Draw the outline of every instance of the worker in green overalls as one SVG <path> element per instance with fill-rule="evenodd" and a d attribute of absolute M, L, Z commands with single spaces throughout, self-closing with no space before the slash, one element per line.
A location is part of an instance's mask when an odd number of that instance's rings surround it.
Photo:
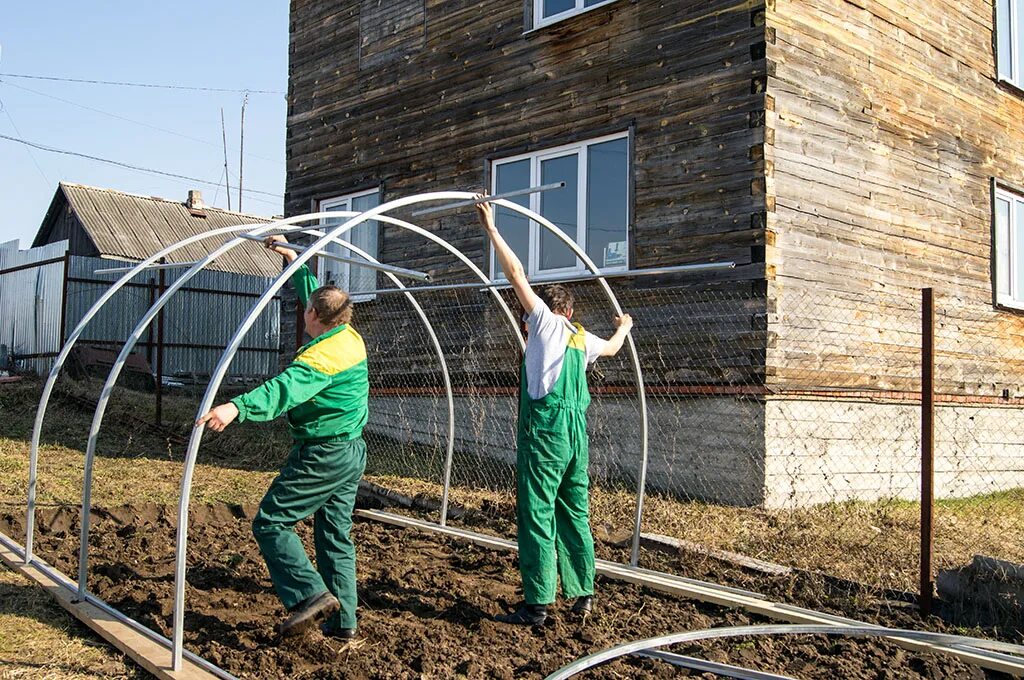
<path fill-rule="evenodd" d="M 294 444 L 288 459 L 261 502 L 252 529 L 268 568 L 276 593 L 291 615 L 279 626 L 282 636 L 296 635 L 325 620 L 323 633 L 344 640 L 354 639 L 356 623 L 355 549 L 350 537 L 356 493 L 366 462 L 366 446 L 361 435 L 367 421 L 369 387 L 365 346 L 361 336 L 351 327 L 352 301 L 348 294 L 333 286 L 319 287 L 315 275 L 304 265 L 292 277 L 298 300 L 304 307 L 305 328 L 313 340 L 299 349 L 294 360 L 282 373 L 249 392 L 209 411 L 196 422 L 218 432 L 235 420 L 269 421 L 286 412 Z M 296 523 L 314 514 L 314 536 L 317 570 L 313 567 L 294 528 Z M 283 236 L 268 237 L 266 246 L 293 262 L 296 253 L 275 243 L 286 242 Z"/>
<path fill-rule="evenodd" d="M 591 400 L 586 377 L 586 367 L 600 357 L 616 355 L 633 325 L 630 315 L 615 317 L 616 332 L 606 341 L 571 323 L 575 304 L 571 292 L 561 285 L 550 285 L 535 294 L 521 263 L 495 226 L 490 203 L 477 204 L 480 221 L 494 248 L 498 260 L 526 314 L 527 338 L 521 374 L 517 451 L 517 536 L 524 601 L 516 611 L 496 617 L 499 622 L 539 626 L 545 622 L 560 578 L 563 597 L 574 600 L 571 610 L 574 615 L 589 616 L 593 606 L 594 548 L 589 523 L 588 439 L 585 413 Z"/>

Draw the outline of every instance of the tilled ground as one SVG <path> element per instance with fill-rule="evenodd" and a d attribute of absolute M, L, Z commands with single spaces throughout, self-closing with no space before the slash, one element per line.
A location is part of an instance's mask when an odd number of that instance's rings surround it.
<path fill-rule="evenodd" d="M 190 530 L 186 630 L 186 647 L 238 676 L 257 678 L 302 678 L 541 677 L 582 656 L 627 641 L 686 630 L 769 622 L 742 612 L 673 597 L 631 585 L 599 579 L 597 612 L 585 623 L 571 620 L 563 603 L 555 607 L 553 619 L 544 628 L 528 629 L 497 624 L 491 617 L 510 608 L 518 601 L 515 554 L 484 550 L 465 543 L 370 522 L 357 522 L 353 533 L 359 549 L 360 641 L 345 647 L 314 632 L 297 641 L 281 641 L 274 631 L 285 612 L 273 594 L 265 567 L 249 531 L 251 510 L 223 505 L 194 508 Z M 159 505 L 97 510 L 92 532 L 90 589 L 107 602 L 167 636 L 170 632 L 173 594 L 173 509 Z M 998 678 L 950 658 L 908 652 L 885 642 L 816 636 L 737 640 L 677 647 L 674 651 L 802 678 Z M 69 575 L 77 571 L 77 519 L 75 509 L 40 511 L 38 553 Z M 686 672 L 657 660 L 630 658 L 593 670 L 587 677 L 675 677 Z M 887 625 L 922 627 L 915 615 L 896 610 Z M 19 517 L 0 517 L 0 530 L 15 537 L 23 535 Z M 301 525 L 300 533 L 311 550 L 311 526 Z M 874 609 L 865 618 L 880 619 Z"/>

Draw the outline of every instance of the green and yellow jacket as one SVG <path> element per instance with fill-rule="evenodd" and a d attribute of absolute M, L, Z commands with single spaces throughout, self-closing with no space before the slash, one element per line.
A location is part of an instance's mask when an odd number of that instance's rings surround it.
<path fill-rule="evenodd" d="M 367 421 L 369 386 L 365 344 L 359 334 L 348 325 L 341 325 L 321 335 L 299 349 L 294 360 L 282 373 L 249 392 L 230 400 L 239 410 L 238 422 L 271 420 L 286 412 L 293 437 L 297 440 L 313 440 L 331 438 L 353 439 L 359 437 Z M 311 294 L 319 285 L 316 278 L 306 266 L 302 266 L 292 277 L 299 303 L 305 307 Z"/>

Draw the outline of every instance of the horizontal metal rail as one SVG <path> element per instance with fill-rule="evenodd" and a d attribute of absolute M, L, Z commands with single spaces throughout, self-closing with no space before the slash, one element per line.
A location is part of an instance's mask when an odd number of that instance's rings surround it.
<path fill-rule="evenodd" d="M 222 295 L 228 297 L 240 297 L 259 298 L 261 293 L 191 286 L 184 286 L 178 291 L 215 295 Z M 67 281 L 71 283 L 92 284 L 109 286 L 116 282 L 110 280 L 79 277 L 68 277 Z M 141 288 L 149 290 L 158 289 L 158 284 L 154 282 L 124 282 L 121 288 Z M 280 296 L 274 296 L 272 300 L 281 300 Z M 261 278 L 272 278 L 270 277 L 257 277 Z"/>
<path fill-rule="evenodd" d="M 427 273 L 396 266 L 378 263 L 372 263 L 360 258 L 348 257 L 332 253 L 320 251 L 315 254 L 316 257 L 329 259 L 395 275 L 422 281 L 431 281 L 431 276 Z M 280 242 L 275 245 L 301 253 L 309 249 L 304 246 L 287 242 Z M 259 242 L 265 242 L 266 236 L 251 234 L 241 234 L 241 238 Z M 346 243 L 340 242 L 343 247 L 347 247 Z"/>
<path fill-rule="evenodd" d="M 0 270 L 0 276 L 28 269 L 36 268 L 64 261 L 66 256 L 59 256 L 61 257 L 52 258 L 35 262 L 25 263 L 5 269 Z"/>
<path fill-rule="evenodd" d="M 444 205 L 416 210 L 412 212 L 412 216 L 420 216 L 478 204 L 487 203 L 496 200 L 503 199 L 547 191 L 561 188 L 565 186 L 565 181 L 497 194 L 492 196 L 486 196 L 479 199 L 473 199 L 449 203 Z"/>
<path fill-rule="evenodd" d="M 139 272 L 153 270 L 162 270 L 180 268 L 185 268 L 193 266 L 197 262 L 156 263 L 150 264 L 138 270 Z M 131 266 L 97 269 L 93 271 L 93 275 L 121 273 L 132 271 L 137 267 L 137 263 L 133 263 Z"/>
<path fill-rule="evenodd" d="M 530 282 L 534 285 L 544 285 L 590 281 L 600 279 L 626 278 L 682 274 L 731 269 L 735 268 L 735 262 L 706 263 L 634 270 L 617 271 L 599 274 L 582 274 L 546 279 L 537 279 Z M 360 292 L 360 295 L 371 295 L 404 292 L 424 292 L 468 289 L 485 290 L 509 288 L 510 284 L 506 280 L 486 285 L 474 282 L 409 287 L 405 289 L 389 288 Z M 317 235 L 315 231 L 306 231 L 305 233 Z"/>

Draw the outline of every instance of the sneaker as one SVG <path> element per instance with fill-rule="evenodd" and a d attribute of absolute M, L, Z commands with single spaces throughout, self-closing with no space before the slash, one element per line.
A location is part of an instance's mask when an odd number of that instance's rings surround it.
<path fill-rule="evenodd" d="M 570 610 L 572 614 L 585 617 L 590 615 L 592 613 L 593 605 L 593 595 L 586 595 L 576 599 Z"/>
<path fill-rule="evenodd" d="M 496 615 L 495 620 L 502 623 L 521 625 L 538 626 L 544 624 L 547 618 L 547 611 L 548 609 L 546 605 L 531 605 L 523 603 L 515 612 L 508 614 Z"/>
<path fill-rule="evenodd" d="M 280 634 L 284 637 L 288 637 L 298 635 L 304 632 L 314 625 L 322 621 L 332 614 L 340 611 L 340 603 L 330 592 L 325 591 L 305 600 L 289 610 L 291 614 L 280 626 Z"/>

